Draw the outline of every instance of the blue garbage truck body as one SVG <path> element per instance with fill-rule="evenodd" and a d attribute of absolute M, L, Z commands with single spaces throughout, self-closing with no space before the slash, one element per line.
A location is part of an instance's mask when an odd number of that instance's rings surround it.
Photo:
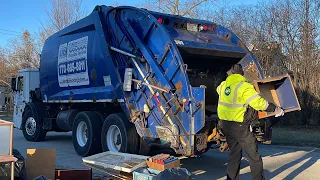
<path fill-rule="evenodd" d="M 40 67 L 40 84 L 38 89 L 32 93 L 33 101 L 28 104 L 23 116 L 22 129 L 30 116 L 34 117 L 37 127 L 33 135 L 24 132 L 27 139 L 33 141 L 42 140 L 48 131 L 72 132 L 75 150 L 80 155 L 85 156 L 107 150 L 143 154 L 148 154 L 159 151 L 186 155 L 191 156 L 205 152 L 213 144 L 223 144 L 222 140 L 208 138 L 217 127 L 216 110 L 218 99 L 215 89 L 226 77 L 226 73 L 234 63 L 239 63 L 243 65 L 248 80 L 262 79 L 262 72 L 256 58 L 236 35 L 226 28 L 211 22 L 207 21 L 160 13 L 132 7 L 117 7 L 97 6 L 91 14 L 49 37 L 46 41 L 41 54 Z"/>

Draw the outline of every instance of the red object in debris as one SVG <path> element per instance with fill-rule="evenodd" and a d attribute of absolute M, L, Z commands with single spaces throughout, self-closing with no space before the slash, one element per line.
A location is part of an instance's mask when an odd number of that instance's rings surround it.
<path fill-rule="evenodd" d="M 90 169 L 77 170 L 65 169 L 56 169 L 55 172 L 55 179 L 58 180 L 73 180 L 77 179 L 86 180 L 91 180 L 92 178 L 92 170 Z"/>
<path fill-rule="evenodd" d="M 161 103 L 156 95 L 156 94 L 153 96 L 159 106 L 161 106 Z"/>
<path fill-rule="evenodd" d="M 183 99 L 183 103 L 186 104 L 188 104 L 189 101 L 187 99 Z"/>

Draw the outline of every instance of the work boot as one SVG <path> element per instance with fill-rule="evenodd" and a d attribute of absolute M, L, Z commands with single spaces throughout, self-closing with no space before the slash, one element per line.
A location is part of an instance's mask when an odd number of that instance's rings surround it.
<path fill-rule="evenodd" d="M 262 143 L 268 145 L 270 145 L 272 141 L 270 140 L 265 140 L 267 141 L 263 141 Z"/>
<path fill-rule="evenodd" d="M 259 142 L 263 142 L 263 138 L 261 137 L 256 137 L 257 141 Z"/>

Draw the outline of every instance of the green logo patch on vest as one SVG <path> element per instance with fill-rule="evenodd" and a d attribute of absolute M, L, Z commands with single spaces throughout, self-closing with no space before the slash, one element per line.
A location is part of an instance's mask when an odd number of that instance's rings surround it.
<path fill-rule="evenodd" d="M 226 87 L 224 92 L 226 96 L 229 96 L 231 92 L 231 89 L 229 85 L 228 87 Z"/>

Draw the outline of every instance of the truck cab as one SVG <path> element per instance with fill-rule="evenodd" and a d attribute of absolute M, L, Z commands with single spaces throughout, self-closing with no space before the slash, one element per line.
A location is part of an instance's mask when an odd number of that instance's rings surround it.
<path fill-rule="evenodd" d="M 34 89 L 39 88 L 39 69 L 31 68 L 26 68 L 28 69 L 23 69 L 19 71 L 16 77 L 12 78 L 11 84 L 14 98 L 14 112 L 13 117 L 14 127 L 21 129 L 22 116 L 24 111 L 25 107 L 26 104 L 32 101 L 30 96 L 30 92 L 36 90 Z M 32 122 L 31 120 L 28 126 L 28 127 L 32 129 Z"/>

